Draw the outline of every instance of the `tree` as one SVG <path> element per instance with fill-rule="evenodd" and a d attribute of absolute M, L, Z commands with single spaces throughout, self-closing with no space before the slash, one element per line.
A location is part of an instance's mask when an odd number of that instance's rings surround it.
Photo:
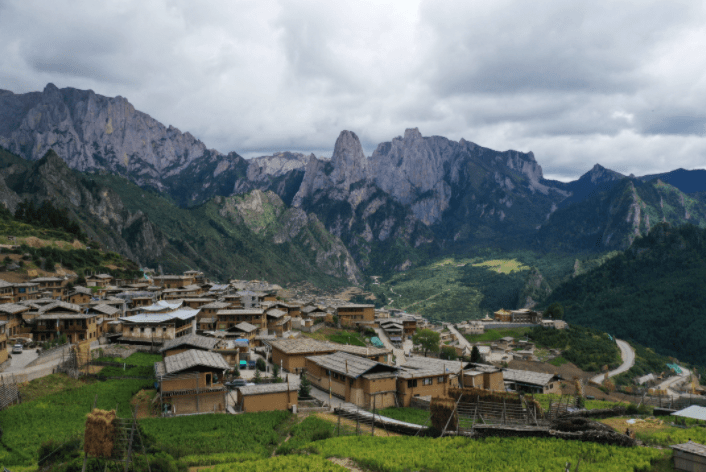
<path fill-rule="evenodd" d="M 450 360 L 456 360 L 458 357 L 457 353 L 455 348 L 451 346 L 445 346 L 441 348 L 440 357 L 441 359 Z"/>
<path fill-rule="evenodd" d="M 256 369 L 253 379 L 252 378 L 253 383 L 257 384 L 261 383 L 262 377 L 259 369 Z"/>
<path fill-rule="evenodd" d="M 261 358 L 258 358 L 256 362 L 256 371 L 262 371 L 262 372 L 266 371 L 266 365 L 265 361 Z"/>
<path fill-rule="evenodd" d="M 554 302 L 545 310 L 544 315 L 550 317 L 555 320 L 559 320 L 563 319 L 564 313 L 564 309 L 562 305 L 558 302 Z"/>
<path fill-rule="evenodd" d="M 310 396 L 311 388 L 311 383 L 308 379 L 305 372 L 303 370 L 300 376 L 300 388 L 298 394 L 299 398 L 307 398 Z"/>
<path fill-rule="evenodd" d="M 412 338 L 414 345 L 420 345 L 424 350 L 425 358 L 428 351 L 435 352 L 439 352 L 440 336 L 438 332 L 433 331 L 429 329 L 423 329 L 414 334 Z"/>
<path fill-rule="evenodd" d="M 479 350 L 478 346 L 474 345 L 471 352 L 471 357 L 470 361 L 473 363 L 478 363 L 482 362 L 482 357 Z"/>
<path fill-rule="evenodd" d="M 273 364 L 272 369 L 272 377 L 273 379 L 277 379 L 279 376 L 279 371 L 280 369 L 278 365 L 277 364 Z"/>

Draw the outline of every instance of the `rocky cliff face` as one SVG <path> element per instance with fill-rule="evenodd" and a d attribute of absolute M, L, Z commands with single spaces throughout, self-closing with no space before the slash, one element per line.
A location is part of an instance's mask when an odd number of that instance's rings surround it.
<path fill-rule="evenodd" d="M 80 221 L 84 223 L 83 227 L 89 236 L 98 241 L 108 250 L 114 251 L 143 264 L 161 257 L 167 244 L 166 239 L 159 229 L 149 221 L 141 211 L 131 212 L 125 208 L 119 196 L 109 188 L 90 185 L 79 176 L 73 173 L 55 153 L 51 151 L 34 164 L 25 166 L 15 164 L 4 168 L 0 172 L 2 180 L 12 183 L 0 197 L 1 201 L 13 212 L 18 202 L 24 199 L 32 199 L 37 201 L 50 200 L 54 203 L 65 207 Z"/>

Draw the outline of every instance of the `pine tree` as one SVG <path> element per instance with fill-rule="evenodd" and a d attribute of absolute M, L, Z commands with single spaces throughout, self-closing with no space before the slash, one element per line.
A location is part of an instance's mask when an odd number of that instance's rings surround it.
<path fill-rule="evenodd" d="M 311 388 L 311 384 L 307 377 L 305 372 L 302 372 L 300 376 L 300 387 L 298 395 L 301 398 L 306 398 L 310 396 Z"/>

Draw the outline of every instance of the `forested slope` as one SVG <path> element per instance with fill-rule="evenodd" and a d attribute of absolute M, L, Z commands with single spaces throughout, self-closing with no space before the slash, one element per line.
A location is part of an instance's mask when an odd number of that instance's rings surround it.
<path fill-rule="evenodd" d="M 606 261 L 603 265 L 568 281 L 556 288 L 544 303 L 561 302 L 565 308 L 565 317 L 568 322 L 596 328 L 614 335 L 652 347 L 658 352 L 676 357 L 681 360 L 702 365 L 706 363 L 706 315 L 706 230 L 690 225 L 675 228 L 663 223 L 654 227 L 647 236 L 637 238 L 628 250 Z"/>

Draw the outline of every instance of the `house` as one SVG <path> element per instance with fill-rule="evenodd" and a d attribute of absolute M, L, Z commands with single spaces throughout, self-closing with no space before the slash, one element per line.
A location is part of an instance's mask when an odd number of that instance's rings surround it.
<path fill-rule="evenodd" d="M 6 322 L 5 329 L 5 334 L 9 337 L 14 337 L 20 335 L 20 328 L 23 321 L 22 314 L 31 310 L 30 306 L 11 303 L 6 303 L 4 304 L 0 304 L 0 321 Z"/>
<path fill-rule="evenodd" d="M 258 329 L 257 327 L 249 323 L 245 322 L 241 322 L 227 330 L 227 333 L 241 339 L 245 339 L 249 341 L 252 341 L 256 334 Z"/>
<path fill-rule="evenodd" d="M 208 298 L 183 298 L 183 306 L 188 307 L 194 309 L 199 309 L 205 305 L 214 302 L 214 299 Z"/>
<path fill-rule="evenodd" d="M 503 378 L 506 390 L 511 390 L 519 392 L 532 393 L 561 393 L 560 378 L 558 375 L 511 369 L 503 369 Z"/>
<path fill-rule="evenodd" d="M 308 338 L 303 338 L 299 339 L 279 339 L 268 342 L 272 350 L 272 363 L 279 365 L 287 372 L 300 373 L 305 366 L 305 361 L 306 357 L 332 353 L 336 351 L 334 347 L 327 343 Z"/>
<path fill-rule="evenodd" d="M 112 283 L 113 277 L 108 274 L 99 274 L 97 275 L 93 275 L 86 277 L 86 282 L 87 286 L 106 287 Z"/>
<path fill-rule="evenodd" d="M 67 302 L 78 305 L 83 305 L 87 304 L 91 301 L 92 297 L 92 290 L 85 287 L 78 286 L 68 293 L 66 300 Z"/>
<path fill-rule="evenodd" d="M 62 299 L 64 292 L 63 285 L 64 279 L 56 277 L 41 277 L 30 280 L 30 282 L 39 284 L 39 292 L 50 292 L 49 296 L 53 298 Z"/>
<path fill-rule="evenodd" d="M 244 308 L 240 309 L 228 309 L 216 311 L 216 330 L 226 330 L 241 322 L 246 322 L 258 327 L 259 328 L 267 328 L 267 320 L 264 309 L 260 308 Z"/>
<path fill-rule="evenodd" d="M 156 314 L 159 313 L 167 313 L 175 311 L 181 308 L 184 302 L 181 300 L 170 302 L 164 300 L 160 300 L 155 303 L 151 305 L 140 307 L 140 311 L 152 313 Z"/>
<path fill-rule="evenodd" d="M 501 309 L 493 313 L 494 317 L 494 321 L 501 322 L 511 322 L 512 320 L 512 316 L 509 310 Z"/>
<path fill-rule="evenodd" d="M 475 364 L 470 368 L 463 371 L 463 375 L 461 379 L 460 385 L 465 388 L 477 388 L 492 391 L 505 391 L 504 379 L 502 370 L 498 369 L 491 365 Z"/>
<path fill-rule="evenodd" d="M 343 352 L 336 352 L 331 354 L 306 357 L 305 366 L 307 377 L 311 383 L 335 396 L 364 408 L 384 408 L 396 405 L 398 367 L 373 361 Z"/>
<path fill-rule="evenodd" d="M 239 338 L 238 339 L 220 340 L 214 352 L 221 354 L 226 361 L 231 367 L 235 368 L 239 367 L 240 363 L 241 353 L 244 359 L 247 359 L 247 355 L 249 351 L 249 342 L 247 339 Z"/>
<path fill-rule="evenodd" d="M 38 299 L 40 294 L 39 291 L 39 284 L 35 283 L 28 282 L 22 283 L 13 284 L 13 297 L 15 302 Z"/>
<path fill-rule="evenodd" d="M 447 397 L 450 375 L 443 366 L 437 364 L 422 368 L 411 368 L 403 366 L 398 374 L 396 388 L 396 392 L 399 406 L 409 407 L 412 399 L 419 396 Z"/>
<path fill-rule="evenodd" d="M 336 315 L 338 318 L 341 326 L 352 326 L 361 322 L 369 322 L 373 323 L 375 320 L 375 307 L 371 304 L 346 304 L 336 308 Z"/>
<path fill-rule="evenodd" d="M 380 322 L 380 327 L 387 333 L 389 337 L 401 337 L 404 329 L 404 327 L 402 323 L 393 319 L 390 319 Z"/>
<path fill-rule="evenodd" d="M 286 332 L 291 331 L 292 326 L 291 321 L 291 317 L 284 311 L 274 308 L 276 309 L 271 309 L 266 312 L 267 322 L 267 328 L 269 333 L 274 334 L 280 337 Z"/>
<path fill-rule="evenodd" d="M 432 368 L 438 369 L 449 374 L 449 387 L 457 387 L 459 384 L 459 377 L 464 370 L 471 368 L 473 364 L 469 362 L 458 360 L 453 361 L 426 357 L 412 356 L 407 358 L 406 362 L 401 366 L 407 369 L 420 369 L 420 370 Z"/>
<path fill-rule="evenodd" d="M 162 344 L 166 341 L 188 335 L 194 333 L 195 318 L 199 310 L 181 309 L 167 313 L 147 314 L 135 315 L 121 318 L 123 336 L 118 340 L 121 342 L 144 344 Z"/>
<path fill-rule="evenodd" d="M 416 333 L 417 329 L 417 320 L 413 317 L 409 316 L 402 319 L 403 329 L 403 335 L 408 337 L 412 336 Z"/>
<path fill-rule="evenodd" d="M 155 363 L 155 374 L 158 384 L 158 395 L 163 411 L 169 412 L 176 415 L 206 412 L 221 412 L 226 410 L 228 395 L 228 390 L 223 383 L 225 372 L 231 368 L 220 354 L 192 349 L 171 356 L 165 357 L 163 361 Z"/>
<path fill-rule="evenodd" d="M 684 443 L 670 446 L 673 451 L 674 466 L 674 470 L 679 471 L 698 472 L 702 472 L 706 471 L 706 446 L 689 440 L 687 443 Z"/>
<path fill-rule="evenodd" d="M 165 341 L 160 351 L 164 357 L 168 357 L 174 355 L 193 349 L 207 351 L 213 351 L 220 342 L 218 339 L 198 335 L 193 333 L 188 335 Z"/>
<path fill-rule="evenodd" d="M 13 288 L 14 284 L 5 281 L 0 279 L 0 303 L 12 303 L 15 301 L 13 293 Z"/>
<path fill-rule="evenodd" d="M 281 383 L 251 385 L 237 388 L 239 410 L 243 412 L 253 412 L 283 410 L 289 410 L 295 408 L 298 404 L 298 390 L 299 384 L 291 385 L 287 382 Z"/>
<path fill-rule="evenodd" d="M 195 284 L 196 280 L 195 276 L 189 275 L 164 275 L 160 276 L 154 276 L 153 279 L 155 285 L 161 287 L 165 289 L 171 289 L 180 288 Z"/>
<path fill-rule="evenodd" d="M 83 307 L 60 301 L 42 306 L 38 311 L 38 315 L 31 320 L 32 326 L 32 338 L 37 341 L 50 341 L 64 334 L 70 343 L 78 343 L 85 340 L 94 341 L 103 333 L 98 325 L 99 314 L 85 314 Z"/>
<path fill-rule="evenodd" d="M 510 311 L 511 317 L 511 321 L 515 323 L 528 323 L 537 324 L 541 323 L 542 319 L 542 314 L 538 312 L 525 308 L 522 309 Z"/>

